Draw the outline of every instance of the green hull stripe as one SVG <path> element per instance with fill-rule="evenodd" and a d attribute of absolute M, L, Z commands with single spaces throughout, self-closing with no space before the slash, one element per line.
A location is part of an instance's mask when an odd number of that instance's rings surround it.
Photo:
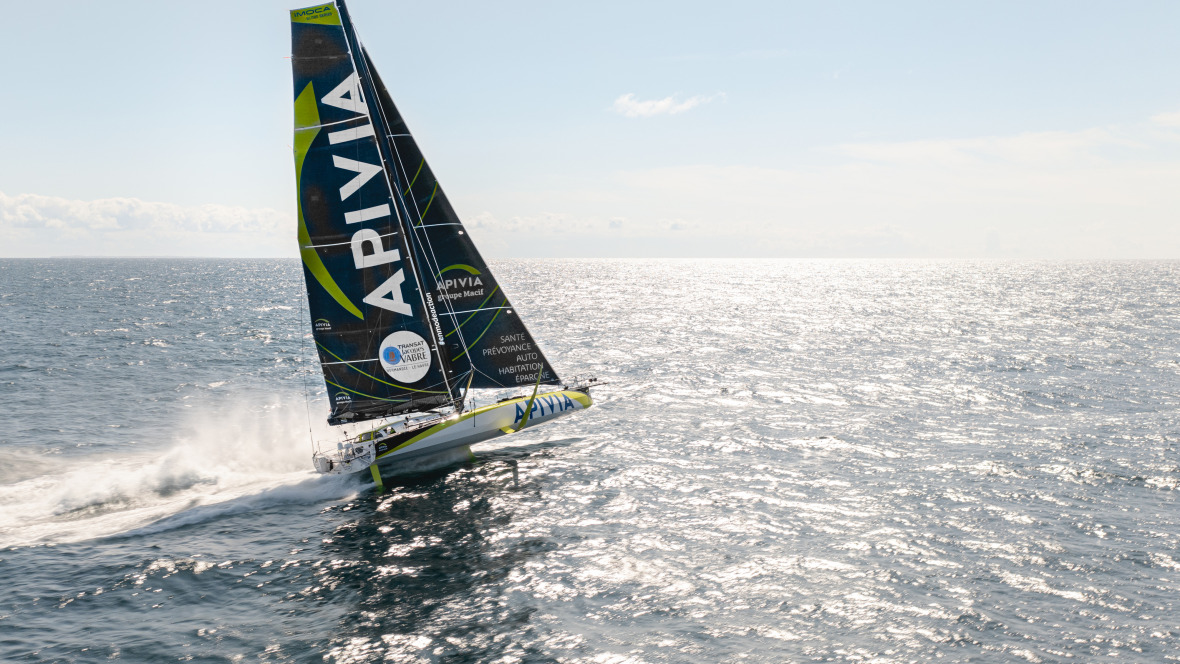
<path fill-rule="evenodd" d="M 575 391 L 567 391 L 562 393 L 570 397 L 575 401 L 582 405 L 585 408 L 590 408 L 593 402 L 589 394 Z"/>
<path fill-rule="evenodd" d="M 335 282 L 312 245 L 301 205 L 301 174 L 304 161 L 312 143 L 320 131 L 318 110 L 313 85 L 309 83 L 295 101 L 295 143 L 296 173 L 298 194 L 298 239 L 302 261 L 319 284 L 344 308 L 355 316 L 363 320 L 363 314 L 347 297 Z"/>

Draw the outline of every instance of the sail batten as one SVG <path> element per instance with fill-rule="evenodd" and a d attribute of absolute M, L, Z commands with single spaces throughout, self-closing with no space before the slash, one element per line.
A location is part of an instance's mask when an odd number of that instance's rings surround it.
<path fill-rule="evenodd" d="M 479 253 L 388 92 L 367 51 L 361 48 L 361 59 L 367 63 L 383 118 L 390 131 L 389 141 L 395 154 L 396 177 L 403 183 L 401 192 L 405 201 L 411 232 L 422 239 L 419 245 L 429 250 L 434 270 L 422 273 L 426 289 L 448 311 L 439 313 L 448 347 L 448 353 L 455 375 L 473 375 L 472 388 L 502 388 L 533 384 L 540 375 L 542 384 L 559 384 L 561 380 L 512 306 L 492 271 Z M 456 311 L 480 313 L 469 327 L 482 332 L 476 337 L 467 337 L 456 319 Z M 486 307 L 485 299 L 494 293 L 504 299 L 501 307 Z"/>
<path fill-rule="evenodd" d="M 299 217 L 298 236 L 314 336 L 332 406 L 329 423 L 338 424 L 461 403 L 467 389 L 508 387 L 560 381 L 475 247 L 355 33 L 343 0 L 292 11 L 292 64 L 295 87 L 295 151 Z"/>
<path fill-rule="evenodd" d="M 446 374 L 451 370 L 447 354 L 439 350 L 431 314 L 432 296 L 426 292 L 415 259 L 416 249 L 404 226 L 403 206 L 390 178 L 382 137 L 386 132 L 373 108 L 374 93 L 366 89 L 366 77 L 357 69 L 349 42 L 347 13 L 334 2 L 292 11 L 292 65 L 295 87 L 295 147 L 300 246 L 313 331 L 332 408 L 328 423 L 339 424 L 437 408 L 453 403 L 459 395 Z"/>

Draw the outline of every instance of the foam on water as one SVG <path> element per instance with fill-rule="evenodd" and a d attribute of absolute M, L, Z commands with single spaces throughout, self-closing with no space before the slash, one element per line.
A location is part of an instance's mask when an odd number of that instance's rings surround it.
<path fill-rule="evenodd" d="M 275 402 L 260 407 L 212 403 L 187 411 L 183 423 L 174 429 L 174 439 L 141 451 L 41 458 L 32 477 L 17 474 L 0 486 L 0 547 L 78 541 L 126 533 L 149 533 L 286 502 L 317 501 L 348 498 L 360 488 L 360 480 L 338 476 L 323 477 L 311 470 L 307 420 L 303 404 Z M 29 452 L 21 452 L 23 463 L 29 463 Z"/>

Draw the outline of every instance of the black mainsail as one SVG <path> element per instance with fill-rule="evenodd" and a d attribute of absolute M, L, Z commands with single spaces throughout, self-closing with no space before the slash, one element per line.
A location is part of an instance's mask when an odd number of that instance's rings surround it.
<path fill-rule="evenodd" d="M 461 404 L 461 387 L 488 388 L 560 382 L 467 235 L 357 38 L 343 0 L 291 11 L 295 97 L 295 154 L 299 220 L 299 239 L 313 332 L 332 405 L 329 423 L 340 424 Z"/>

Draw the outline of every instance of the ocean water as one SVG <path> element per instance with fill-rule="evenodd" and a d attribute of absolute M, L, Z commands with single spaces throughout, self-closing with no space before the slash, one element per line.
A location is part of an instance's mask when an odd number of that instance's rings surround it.
<path fill-rule="evenodd" d="M 558 370 L 605 379 L 594 408 L 417 471 L 395 478 L 382 496 L 362 477 L 319 477 L 310 470 L 310 439 L 329 436 L 324 395 L 302 321 L 299 264 L 288 260 L 0 260 L 0 660 L 15 662 L 675 662 L 1166 661 L 1180 659 L 1180 262 L 701 261 L 521 260 L 493 264 L 515 304 Z"/>

